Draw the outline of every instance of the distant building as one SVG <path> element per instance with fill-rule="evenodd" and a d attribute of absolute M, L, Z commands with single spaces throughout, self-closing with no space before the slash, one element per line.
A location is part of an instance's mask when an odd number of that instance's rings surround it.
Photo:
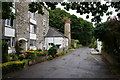
<path fill-rule="evenodd" d="M 97 48 L 99 51 L 99 53 L 101 53 L 102 47 L 102 42 L 97 39 Z"/>
<path fill-rule="evenodd" d="M 44 41 L 44 37 L 47 33 L 49 28 L 48 25 L 49 27 L 49 13 L 45 7 L 43 7 L 44 15 L 39 14 L 35 13 L 31 13 L 29 10 L 29 6 L 28 6 L 30 2 L 13 2 L 14 6 L 12 11 L 14 11 L 16 15 L 16 17 L 13 21 L 13 19 L 10 19 L 2 20 L 3 26 L 2 24 L 3 31 L 2 35 L 3 39 L 7 41 L 8 42 L 9 50 L 8 49 L 9 53 L 10 53 L 15 50 L 15 44 L 17 40 L 19 42 L 19 46 L 21 49 L 22 50 L 37 49 L 41 49 L 43 50 Z"/>
<path fill-rule="evenodd" d="M 56 28 L 50 27 L 46 36 L 45 37 L 45 46 L 44 46 L 47 51 L 51 46 L 52 48 L 53 43 L 55 45 L 60 49 L 68 49 L 68 38 L 63 34 L 55 29 Z"/>

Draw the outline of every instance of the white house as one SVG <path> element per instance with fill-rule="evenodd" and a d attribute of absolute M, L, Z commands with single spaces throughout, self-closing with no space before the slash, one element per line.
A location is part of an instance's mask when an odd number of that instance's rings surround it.
<path fill-rule="evenodd" d="M 55 29 L 55 28 L 50 27 L 46 36 L 45 37 L 45 46 L 44 44 L 45 50 L 48 50 L 51 46 L 52 48 L 53 43 L 55 45 L 60 49 L 68 49 L 68 39 L 65 35 L 64 37 L 64 34 L 63 34 Z"/>

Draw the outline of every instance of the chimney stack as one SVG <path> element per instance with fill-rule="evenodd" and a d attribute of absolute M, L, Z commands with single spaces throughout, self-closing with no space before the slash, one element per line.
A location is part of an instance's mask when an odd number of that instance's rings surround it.
<path fill-rule="evenodd" d="M 67 38 L 68 36 L 68 47 L 72 46 L 71 45 L 71 30 L 70 23 L 71 23 L 70 19 L 67 19 L 65 22 L 64 30 L 64 34 Z"/>

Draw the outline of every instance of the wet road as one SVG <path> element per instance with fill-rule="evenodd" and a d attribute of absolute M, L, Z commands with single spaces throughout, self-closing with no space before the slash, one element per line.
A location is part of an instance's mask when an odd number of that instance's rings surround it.
<path fill-rule="evenodd" d="M 43 62 L 32 66 L 21 71 L 17 72 L 13 74 L 10 74 L 9 77 L 22 78 L 112 78 L 113 76 L 109 70 L 107 66 L 103 61 L 100 56 L 96 55 L 91 55 L 89 51 L 89 48 L 87 47 L 84 47 L 77 49 L 73 51 L 72 52 L 60 57 L 54 59 L 50 61 Z"/>

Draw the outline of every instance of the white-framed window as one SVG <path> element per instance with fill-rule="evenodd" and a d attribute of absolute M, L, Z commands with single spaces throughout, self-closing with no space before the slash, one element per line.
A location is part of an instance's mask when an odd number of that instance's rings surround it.
<path fill-rule="evenodd" d="M 36 26 L 32 24 L 30 24 L 30 33 L 36 33 Z"/>
<path fill-rule="evenodd" d="M 8 46 L 9 47 L 14 47 L 14 38 L 12 37 L 8 38 L 10 39 L 6 39 Z"/>
<path fill-rule="evenodd" d="M 36 17 L 36 13 L 30 13 L 30 18 L 35 19 Z"/>
<path fill-rule="evenodd" d="M 10 27 L 14 26 L 13 25 L 13 19 L 6 19 L 5 22 L 5 26 Z"/>
<path fill-rule="evenodd" d="M 36 40 L 34 40 L 30 39 L 30 46 L 35 46 L 36 44 Z"/>

